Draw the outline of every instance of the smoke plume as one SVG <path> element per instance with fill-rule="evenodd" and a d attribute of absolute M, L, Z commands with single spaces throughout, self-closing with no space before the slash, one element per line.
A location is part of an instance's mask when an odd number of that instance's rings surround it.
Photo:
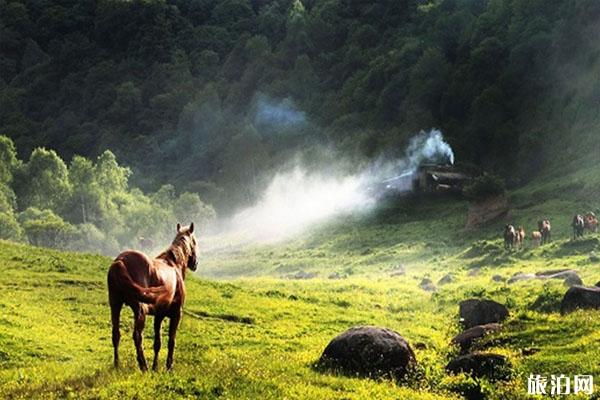
<path fill-rule="evenodd" d="M 259 200 L 256 204 L 237 213 L 227 222 L 224 229 L 228 235 L 233 234 L 245 241 L 275 241 L 289 238 L 307 228 L 326 221 L 336 216 L 368 212 L 376 206 L 380 195 L 374 188 L 379 187 L 389 179 L 409 177 L 422 162 L 454 162 L 454 155 L 450 146 L 444 141 L 442 133 L 438 130 L 419 133 L 410 140 L 403 158 L 391 161 L 379 161 L 371 164 L 358 173 L 342 173 L 334 165 L 328 171 L 312 171 L 299 165 L 276 174 Z"/>
<path fill-rule="evenodd" d="M 428 132 L 422 131 L 411 139 L 406 152 L 409 165 L 409 169 L 414 170 L 422 163 L 426 161 L 428 162 L 447 163 L 454 164 L 454 154 L 452 149 L 449 144 L 445 142 L 441 130 L 433 129 Z"/>
<path fill-rule="evenodd" d="M 284 99 L 280 101 L 276 101 L 263 95 L 259 95 L 256 101 L 255 121 L 259 124 L 263 124 L 281 126 L 290 126 L 304 123 L 306 120 L 306 116 L 304 112 L 297 109 L 291 99 Z"/>

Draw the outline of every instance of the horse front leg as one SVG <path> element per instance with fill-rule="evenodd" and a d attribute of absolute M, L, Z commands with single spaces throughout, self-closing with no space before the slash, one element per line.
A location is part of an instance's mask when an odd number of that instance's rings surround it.
<path fill-rule="evenodd" d="M 152 367 L 155 372 L 158 368 L 158 357 L 161 347 L 161 325 L 164 317 L 156 315 L 154 321 L 154 354 L 153 365 Z"/>
<path fill-rule="evenodd" d="M 143 331 L 145 324 L 145 320 L 146 316 L 142 307 L 138 307 L 134 312 L 134 327 L 133 338 L 136 349 L 138 365 L 143 372 L 147 371 L 147 365 L 144 354 L 143 349 Z"/>
<path fill-rule="evenodd" d="M 176 332 L 181 318 L 181 310 L 177 310 L 170 318 L 169 328 L 168 351 L 166 366 L 167 370 L 171 370 L 173 363 L 173 355 L 174 351 L 175 343 Z"/>

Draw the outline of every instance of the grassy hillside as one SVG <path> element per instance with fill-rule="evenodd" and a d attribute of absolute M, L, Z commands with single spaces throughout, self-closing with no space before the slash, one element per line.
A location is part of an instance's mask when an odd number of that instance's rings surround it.
<path fill-rule="evenodd" d="M 122 371 L 113 371 L 105 275 L 110 260 L 100 256 L 65 253 L 0 241 L 0 398 L 300 398 L 304 399 L 341 398 L 357 399 L 372 398 L 460 398 L 459 391 L 475 383 L 464 376 L 448 377 L 443 366 L 457 350 L 447 344 L 458 331 L 458 302 L 469 297 L 487 297 L 508 305 L 511 314 L 503 332 L 487 340 L 488 349 L 508 356 L 515 373 L 508 383 L 481 382 L 484 392 L 493 393 L 490 398 L 526 398 L 526 377 L 530 374 L 600 374 L 597 358 L 600 339 L 600 319 L 597 311 L 580 311 L 563 317 L 556 311 L 566 287 L 558 280 L 532 280 L 509 284 L 504 281 L 515 273 L 564 268 L 576 269 L 586 285 L 600 280 L 598 264 L 589 253 L 600 250 L 600 237 L 591 235 L 573 244 L 568 226 L 572 212 L 593 209 L 597 203 L 581 201 L 598 187 L 592 169 L 510 193 L 516 219 L 530 229 L 541 215 L 553 219 L 555 241 L 549 245 L 511 253 L 502 249 L 497 226 L 473 233 L 463 229 L 468 204 L 456 199 L 423 199 L 390 203 L 373 214 L 336 221 L 290 242 L 236 249 L 211 242 L 212 251 L 204 253 L 200 267 L 202 277 L 189 277 L 186 313 L 178 335 L 174 371 L 153 373 L 137 373 L 133 349 L 131 317 L 126 309 L 122 323 Z M 363 324 L 385 326 L 398 331 L 413 345 L 419 365 L 417 373 L 402 384 L 321 374 L 312 367 L 331 338 L 351 326 Z M 427 276 L 438 286 L 438 293 L 425 292 L 418 284 Z M 299 271 L 317 274 L 313 279 L 287 279 Z M 151 329 L 145 329 L 146 356 L 151 356 Z M 439 278 L 452 271 L 455 281 L 445 285 L 438 284 Z M 406 269 L 406 275 L 390 276 L 400 264 Z M 341 279 L 328 279 L 334 271 L 345 277 Z M 491 279 L 499 274 L 503 281 Z"/>

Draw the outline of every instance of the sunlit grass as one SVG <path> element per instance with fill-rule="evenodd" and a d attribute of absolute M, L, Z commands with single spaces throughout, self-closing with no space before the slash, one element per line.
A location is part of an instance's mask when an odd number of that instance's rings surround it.
<path fill-rule="evenodd" d="M 377 214 L 356 218 L 346 217 L 308 232 L 293 241 L 224 249 L 203 253 L 200 276 L 189 277 L 186 311 L 179 333 L 173 373 L 164 372 L 164 349 L 160 372 L 143 374 L 137 371 L 131 335 L 130 310 L 123 310 L 121 351 L 124 368 L 113 371 L 109 315 L 104 276 L 110 260 L 101 256 L 66 253 L 1 242 L 0 250 L 0 398 L 262 398 L 267 399 L 382 398 L 399 399 L 458 398 L 455 388 L 468 382 L 465 377 L 450 377 L 443 368 L 456 351 L 448 342 L 460 330 L 457 318 L 459 301 L 472 297 L 487 297 L 508 305 L 511 314 L 502 332 L 486 340 L 489 349 L 507 355 L 514 369 L 514 379 L 505 383 L 481 383 L 498 398 L 526 398 L 526 377 L 530 374 L 600 374 L 597 361 L 600 338 L 600 314 L 595 311 L 581 311 L 565 316 L 558 315 L 558 306 L 566 287 L 558 280 L 531 280 L 509 284 L 505 281 L 517 272 L 532 272 L 562 268 L 576 269 L 586 285 L 600 280 L 598 265 L 588 255 L 598 249 L 598 236 L 572 243 L 567 220 L 573 210 L 594 206 L 562 195 L 552 199 L 555 188 L 546 184 L 513 193 L 515 220 L 531 229 L 540 216 L 549 216 L 554 222 L 554 242 L 544 247 L 505 252 L 499 236 L 502 223 L 481 231 L 465 231 L 467 203 L 457 199 L 422 199 L 387 204 Z M 312 367 L 331 338 L 352 326 L 365 324 L 389 327 L 403 335 L 414 347 L 419 365 L 418 375 L 404 384 L 323 374 Z M 425 276 L 433 281 L 439 290 L 431 294 L 418 287 Z M 299 280 L 286 277 L 298 271 L 316 273 L 315 279 Z M 152 328 L 145 331 L 146 357 L 152 357 Z M 455 281 L 441 286 L 437 281 L 451 271 Z M 547 196 L 544 202 L 528 202 L 528 196 Z M 391 276 L 401 265 L 406 274 Z M 332 273 L 338 273 L 343 279 L 328 279 Z"/>

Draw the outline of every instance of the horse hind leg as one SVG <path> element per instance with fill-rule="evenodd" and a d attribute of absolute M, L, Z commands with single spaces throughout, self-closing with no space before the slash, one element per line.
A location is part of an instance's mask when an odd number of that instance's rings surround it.
<path fill-rule="evenodd" d="M 155 316 L 154 323 L 154 356 L 152 368 L 155 372 L 158 368 L 158 358 L 161 347 L 161 325 L 163 320 L 163 316 Z"/>
<path fill-rule="evenodd" d="M 145 314 L 141 307 L 137 307 L 134 311 L 134 325 L 133 338 L 136 349 L 137 359 L 139 367 L 142 371 L 147 371 L 147 365 L 143 350 L 143 331 L 145 324 Z"/>
<path fill-rule="evenodd" d="M 176 332 L 180 321 L 181 315 L 181 311 L 180 311 L 171 316 L 169 326 L 168 352 L 166 366 L 167 370 L 171 370 L 173 363 L 173 355 L 174 351 L 175 343 Z"/>
<path fill-rule="evenodd" d="M 119 300 L 110 298 L 110 302 L 111 312 L 112 334 L 112 341 L 114 352 L 114 367 L 117 368 L 119 367 L 119 363 L 118 350 L 120 339 L 120 313 L 122 308 L 123 302 Z"/>

